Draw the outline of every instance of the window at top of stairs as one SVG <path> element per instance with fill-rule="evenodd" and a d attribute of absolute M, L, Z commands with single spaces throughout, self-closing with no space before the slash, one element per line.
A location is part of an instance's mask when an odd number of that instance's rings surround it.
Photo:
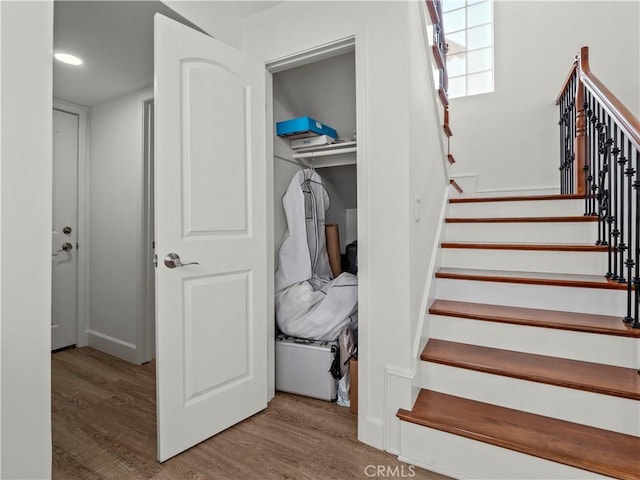
<path fill-rule="evenodd" d="M 491 92 L 494 91 L 493 56 L 493 0 L 442 0 L 445 40 L 448 45 L 447 63 L 448 81 L 448 98 L 453 98 Z"/>

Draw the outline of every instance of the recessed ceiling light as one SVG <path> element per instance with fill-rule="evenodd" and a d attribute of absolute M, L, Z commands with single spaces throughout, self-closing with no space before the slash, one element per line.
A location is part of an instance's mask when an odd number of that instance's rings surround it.
<path fill-rule="evenodd" d="M 66 53 L 59 52 L 54 54 L 54 56 L 57 60 L 67 64 L 73 65 L 75 66 L 80 65 L 83 63 L 82 59 L 73 55 Z"/>

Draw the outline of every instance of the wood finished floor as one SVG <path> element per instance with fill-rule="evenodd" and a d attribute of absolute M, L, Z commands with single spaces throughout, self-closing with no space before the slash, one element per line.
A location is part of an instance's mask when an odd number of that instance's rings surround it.
<path fill-rule="evenodd" d="M 368 465 L 396 467 L 399 474 L 403 465 L 405 477 L 410 473 L 409 466 L 398 462 L 397 458 L 358 442 L 356 436 L 357 419 L 349 410 L 331 403 L 293 395 L 278 393 L 266 410 L 177 456 L 161 464 L 156 460 L 155 375 L 155 363 L 136 366 L 87 347 L 52 353 L 53 478 L 57 480 L 76 479 L 207 480 L 211 479 L 232 480 L 294 479 L 307 480 L 342 479 L 367 479 L 365 469 Z M 444 479 L 448 477 L 413 467 L 412 479 Z"/>

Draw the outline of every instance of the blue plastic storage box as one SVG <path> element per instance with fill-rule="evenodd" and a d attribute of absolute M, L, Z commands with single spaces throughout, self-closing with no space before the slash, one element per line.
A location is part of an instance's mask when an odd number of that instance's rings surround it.
<path fill-rule="evenodd" d="M 290 139 L 301 138 L 318 135 L 327 135 L 333 138 L 337 138 L 337 134 L 336 130 L 313 119 L 307 116 L 305 116 L 276 123 L 276 132 L 278 136 Z"/>

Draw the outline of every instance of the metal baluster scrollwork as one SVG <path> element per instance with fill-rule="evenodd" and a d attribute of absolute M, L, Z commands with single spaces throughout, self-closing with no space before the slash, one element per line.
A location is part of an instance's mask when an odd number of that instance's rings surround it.
<path fill-rule="evenodd" d="M 585 215 L 598 216 L 596 245 L 607 245 L 607 271 L 602 274 L 610 281 L 625 284 L 627 293 L 624 321 L 634 328 L 640 328 L 640 123 L 602 84 L 590 71 L 588 59 L 588 47 L 583 47 L 556 102 L 559 108 L 560 144 L 560 187 L 563 194 L 574 193 L 574 185 L 580 195 L 584 194 Z"/>

